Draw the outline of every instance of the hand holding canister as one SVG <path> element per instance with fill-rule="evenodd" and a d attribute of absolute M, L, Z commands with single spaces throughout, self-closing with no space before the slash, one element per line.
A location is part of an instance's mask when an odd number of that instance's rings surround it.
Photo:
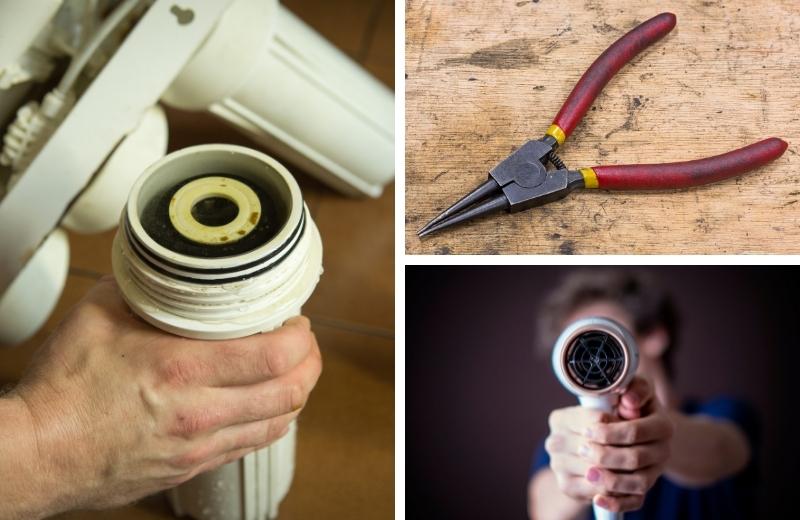
<path fill-rule="evenodd" d="M 645 494 L 660 475 L 669 453 L 669 442 L 672 432 L 671 423 L 659 406 L 650 383 L 635 374 L 638 363 L 638 351 L 632 335 L 616 322 L 603 318 L 588 318 L 576 321 L 567 327 L 555 344 L 552 360 L 555 373 L 564 386 L 579 397 L 582 406 L 555 410 L 550 416 L 550 434 L 545 445 L 551 460 L 550 464 L 562 492 L 577 500 L 593 500 L 595 517 L 602 520 L 621 520 L 623 511 L 637 509 L 642 506 Z"/>

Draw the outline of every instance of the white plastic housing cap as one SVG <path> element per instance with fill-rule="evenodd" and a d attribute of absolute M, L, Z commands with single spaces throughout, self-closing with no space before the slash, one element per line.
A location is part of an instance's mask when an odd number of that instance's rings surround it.
<path fill-rule="evenodd" d="M 62 221 L 63 226 L 75 232 L 90 234 L 110 230 L 118 224 L 120 214 L 128 197 L 131 187 L 144 169 L 162 157 L 166 153 L 168 141 L 168 127 L 166 117 L 162 108 L 156 105 L 144 112 L 136 128 L 124 137 L 69 210 Z"/>
<path fill-rule="evenodd" d="M 580 398 L 593 408 L 605 409 L 609 404 L 600 398 L 615 399 L 617 394 L 622 393 L 634 376 L 638 367 L 638 348 L 633 337 L 622 325 L 610 319 L 601 317 L 588 317 L 576 321 L 567 326 L 556 341 L 552 354 L 552 364 L 554 372 L 563 386 L 572 393 Z M 622 375 L 608 387 L 601 390 L 594 390 L 585 388 L 576 383 L 568 374 L 567 363 L 567 353 L 570 347 L 581 335 L 593 331 L 603 332 L 610 335 L 623 348 L 624 362 Z"/>
<path fill-rule="evenodd" d="M 27 340 L 43 325 L 57 303 L 65 284 L 69 262 L 69 245 L 66 233 L 57 227 L 48 237 L 0 298 L 0 346 L 11 346 Z"/>

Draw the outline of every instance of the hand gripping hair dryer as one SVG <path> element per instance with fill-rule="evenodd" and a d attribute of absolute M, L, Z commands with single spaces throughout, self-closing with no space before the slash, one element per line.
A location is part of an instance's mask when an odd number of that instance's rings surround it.
<path fill-rule="evenodd" d="M 568 325 L 558 338 L 553 349 L 552 358 L 553 369 L 558 379 L 565 388 L 577 396 L 582 406 L 612 413 L 621 395 L 631 381 L 638 366 L 638 349 L 632 335 L 620 324 L 610 319 L 598 317 L 590 317 L 578 320 Z M 594 516 L 599 520 L 622 520 L 622 513 L 614 513 L 594 505 Z"/>

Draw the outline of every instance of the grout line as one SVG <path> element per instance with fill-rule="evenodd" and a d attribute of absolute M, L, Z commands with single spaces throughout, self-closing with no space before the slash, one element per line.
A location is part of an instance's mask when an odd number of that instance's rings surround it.
<path fill-rule="evenodd" d="M 385 2 L 381 0 L 373 0 L 373 7 L 370 12 L 366 27 L 362 35 L 361 44 L 355 58 L 362 65 L 367 58 L 374 43 L 379 19 L 384 7 Z"/>
<path fill-rule="evenodd" d="M 93 271 L 80 268 L 76 267 L 70 267 L 68 273 L 68 274 L 80 277 L 87 278 L 94 280 L 99 280 L 104 274 Z"/>
<path fill-rule="evenodd" d="M 319 315 L 311 314 L 309 317 L 312 323 L 326 327 L 333 328 L 364 335 L 394 340 L 394 331 L 392 330 L 355 323 Z"/>

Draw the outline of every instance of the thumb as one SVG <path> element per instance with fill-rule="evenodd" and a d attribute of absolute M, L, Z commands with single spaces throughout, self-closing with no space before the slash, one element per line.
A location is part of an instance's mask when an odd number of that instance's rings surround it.
<path fill-rule="evenodd" d="M 643 409 L 653 400 L 653 389 L 651 384 L 647 380 L 640 376 L 635 376 L 631 383 L 621 397 L 617 411 L 621 418 L 626 419 L 633 419 L 641 417 Z"/>

